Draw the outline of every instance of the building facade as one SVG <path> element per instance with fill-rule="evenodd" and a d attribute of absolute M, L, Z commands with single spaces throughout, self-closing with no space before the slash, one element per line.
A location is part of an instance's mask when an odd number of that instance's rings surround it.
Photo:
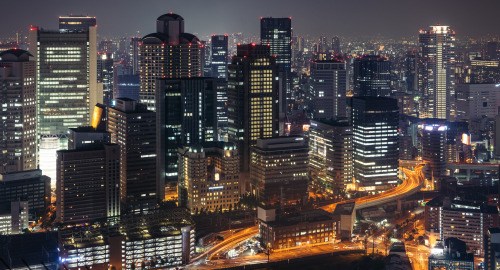
<path fill-rule="evenodd" d="M 354 96 L 374 96 L 389 97 L 391 93 L 391 62 L 385 57 L 373 55 L 367 55 L 354 59 L 354 73 L 353 77 L 354 83 Z"/>
<path fill-rule="evenodd" d="M 111 133 L 111 143 L 120 145 L 120 195 L 121 201 L 125 206 L 125 211 L 141 212 L 156 207 L 156 201 L 163 200 L 164 194 L 164 186 L 158 184 L 156 180 L 156 131 L 155 112 L 149 111 L 144 104 L 138 103 L 134 100 L 124 98 L 122 99 L 117 99 L 115 107 L 108 109 L 108 114 L 107 131 Z"/>
<path fill-rule="evenodd" d="M 37 168 L 38 155 L 37 153 L 36 118 L 36 63 L 32 55 L 28 52 L 23 50 L 18 49 L 16 50 L 8 50 L 0 53 L 0 105 L 2 109 L 0 112 L 0 133 L 2 137 L 0 141 L 0 164 L 2 164 L 1 173 L 33 170 Z"/>
<path fill-rule="evenodd" d="M 446 119 L 455 113 L 453 103 L 455 79 L 455 32 L 448 26 L 435 25 L 437 26 L 431 26 L 431 30 L 420 30 L 419 37 L 418 70 L 418 84 L 420 95 L 419 118 L 431 118 Z"/>
<path fill-rule="evenodd" d="M 309 180 L 308 171 L 309 149 L 303 137 L 289 136 L 291 137 L 277 137 L 257 140 L 257 144 L 251 148 L 250 179 L 251 187 L 258 200 L 266 206 L 294 204 L 302 203 L 307 199 L 307 195 Z"/>
<path fill-rule="evenodd" d="M 311 81 L 310 85 L 313 98 L 313 118 L 317 119 L 322 118 L 333 118 L 335 119 L 346 116 L 346 95 L 348 87 L 348 79 L 346 67 L 346 62 L 334 60 L 328 61 L 322 61 L 316 60 L 311 63 Z"/>
<path fill-rule="evenodd" d="M 353 141 L 354 153 L 353 158 L 354 178 L 359 190 L 371 192 L 376 191 L 382 191 L 396 185 L 399 162 L 398 133 L 399 122 L 397 100 L 383 97 L 354 97 L 351 104 L 353 132 Z"/>
<path fill-rule="evenodd" d="M 198 77 L 202 75 L 202 70 L 200 48 L 200 41 L 196 36 L 184 32 L 184 20 L 180 15 L 169 13 L 161 16 L 157 18 L 157 32 L 144 36 L 140 44 L 140 69 L 141 77 L 140 102 L 147 105 L 148 110 L 155 111 L 155 99 L 156 83 L 157 79 L 166 78 L 171 78 Z"/>
<path fill-rule="evenodd" d="M 213 212 L 216 211 L 226 211 L 236 209 L 242 192 L 241 182 L 239 180 L 239 156 L 235 146 L 231 143 L 215 143 L 202 146 L 183 147 L 179 149 L 179 183 L 178 188 L 179 204 L 186 207 L 194 214 L 203 211 Z"/>

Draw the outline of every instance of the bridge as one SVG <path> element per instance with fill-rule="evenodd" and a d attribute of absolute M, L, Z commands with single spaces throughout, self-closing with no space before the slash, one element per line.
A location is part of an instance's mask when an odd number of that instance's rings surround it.
<path fill-rule="evenodd" d="M 424 177 L 422 171 L 424 164 L 420 164 L 415 167 L 415 171 L 403 168 L 399 168 L 404 173 L 405 179 L 402 184 L 396 187 L 381 193 L 377 194 L 335 203 L 321 207 L 321 209 L 331 212 L 333 212 L 338 204 L 345 204 L 355 202 L 354 211 L 372 207 L 379 205 L 384 204 L 402 199 L 412 195 L 416 193 L 421 189 L 424 184 Z"/>

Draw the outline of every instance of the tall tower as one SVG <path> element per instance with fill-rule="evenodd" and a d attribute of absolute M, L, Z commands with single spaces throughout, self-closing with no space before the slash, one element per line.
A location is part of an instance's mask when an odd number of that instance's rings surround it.
<path fill-rule="evenodd" d="M 217 79 L 217 126 L 218 130 L 219 140 L 223 140 L 224 137 L 227 133 L 227 89 L 228 67 L 228 35 L 212 35 L 211 40 L 211 58 L 212 76 Z"/>
<path fill-rule="evenodd" d="M 332 47 L 333 53 L 337 55 L 337 54 L 341 54 L 342 53 L 341 50 L 340 40 L 338 36 L 336 36 L 332 38 Z"/>
<path fill-rule="evenodd" d="M 445 176 L 447 156 L 446 158 L 447 129 L 446 121 L 437 119 L 425 119 L 422 125 L 421 134 L 422 132 L 422 152 L 423 160 L 428 166 L 428 170 L 424 171 L 426 179 L 432 180 L 434 185 L 434 189 L 440 189 L 439 181 L 440 177 Z"/>
<path fill-rule="evenodd" d="M 160 187 L 166 183 L 176 183 L 178 174 L 178 160 L 177 155 L 179 146 L 201 145 L 207 142 L 211 142 L 216 140 L 216 84 L 214 78 L 197 77 L 197 78 L 164 79 L 158 81 L 158 88 L 156 94 L 156 110 L 157 153 L 157 176 Z"/>
<path fill-rule="evenodd" d="M 37 169 L 37 158 L 36 113 L 36 63 L 33 57 L 29 52 L 19 49 L 17 50 L 8 50 L 0 53 L 0 108 L 0 148 L 0 173 L 7 173 L 19 171 L 33 170 Z"/>
<path fill-rule="evenodd" d="M 39 136 L 40 150 L 40 169 L 53 180 L 52 184 L 55 185 L 56 173 L 55 174 L 56 154 L 57 150 L 66 148 L 67 140 L 66 135 L 69 128 L 75 128 L 81 126 L 88 126 L 90 122 L 90 117 L 93 113 L 94 106 L 98 103 L 103 103 L 103 97 L 102 88 L 97 87 L 97 41 L 96 26 L 89 26 L 73 30 L 55 31 L 48 31 L 32 26 L 30 30 L 30 53 L 36 58 L 37 64 L 37 132 Z"/>
<path fill-rule="evenodd" d="M 256 145 L 257 139 L 277 136 L 279 131 L 278 115 L 278 82 L 276 79 L 276 58 L 270 55 L 270 47 L 265 45 L 248 44 L 237 46 L 237 55 L 233 56 L 232 62 L 229 66 L 228 99 L 228 129 L 229 141 L 235 143 L 240 154 L 241 172 L 248 172 L 249 166 L 250 147 Z"/>
<path fill-rule="evenodd" d="M 455 114 L 453 106 L 453 102 L 455 79 L 455 32 L 450 29 L 449 26 L 443 26 L 437 25 L 431 27 L 430 31 L 420 30 L 419 39 L 418 72 L 418 83 L 420 95 L 420 99 L 419 118 L 432 118 L 447 119 Z"/>
<path fill-rule="evenodd" d="M 279 93 L 280 113 L 284 114 L 291 109 L 292 98 L 291 85 L 291 62 L 292 56 L 291 39 L 292 35 L 291 18 L 261 18 L 261 45 L 270 45 L 270 53 L 272 56 L 276 56 L 276 63 L 279 79 L 280 77 L 280 91 Z"/>
<path fill-rule="evenodd" d="M 180 15 L 169 13 L 158 17 L 157 22 L 157 32 L 147 35 L 142 38 L 142 42 L 140 46 L 140 63 L 141 79 L 140 102 L 147 105 L 148 110 L 155 111 L 155 102 L 156 80 L 163 78 L 170 78 L 197 77 L 201 76 L 201 68 L 200 41 L 196 36 L 184 32 L 184 20 Z"/>
<path fill-rule="evenodd" d="M 130 61 L 132 68 L 132 73 L 133 75 L 140 74 L 140 68 L 139 64 L 140 54 L 140 50 L 141 38 L 139 37 L 132 37 L 130 41 L 130 49 L 129 51 Z"/>
<path fill-rule="evenodd" d="M 352 113 L 354 160 L 354 178 L 360 189 L 366 191 L 384 191 L 397 183 L 398 161 L 399 154 L 398 143 L 399 109 L 398 111 L 397 100 L 383 97 L 353 97 L 351 106 L 352 108 Z"/>
<path fill-rule="evenodd" d="M 312 94 L 314 98 L 313 103 L 314 104 L 313 117 L 317 119 L 320 118 L 333 118 L 335 119 L 346 116 L 346 95 L 348 87 L 348 79 L 346 67 L 346 62 L 335 60 L 322 61 L 316 60 L 311 63 L 310 69 L 311 71 L 311 86 Z"/>
<path fill-rule="evenodd" d="M 115 107 L 108 109 L 108 117 L 107 128 L 111 135 L 111 142 L 120 145 L 120 184 L 121 188 L 120 195 L 121 200 L 126 206 L 126 210 L 130 212 L 141 212 L 145 210 L 155 208 L 157 200 L 162 201 L 164 197 L 164 187 L 157 184 L 156 177 L 156 132 L 155 113 L 146 109 L 146 106 L 128 98 L 117 99 Z"/>
<path fill-rule="evenodd" d="M 354 96 L 376 96 L 389 97 L 391 93 L 391 62 L 384 57 L 373 55 L 369 55 L 354 59 Z"/>

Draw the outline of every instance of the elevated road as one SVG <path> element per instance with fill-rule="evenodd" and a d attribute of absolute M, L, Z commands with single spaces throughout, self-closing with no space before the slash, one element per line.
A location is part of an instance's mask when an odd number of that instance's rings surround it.
<path fill-rule="evenodd" d="M 402 184 L 394 188 L 378 194 L 363 197 L 331 204 L 321 207 L 321 209 L 331 212 L 333 212 L 338 204 L 350 203 L 355 202 L 355 206 L 354 210 L 358 210 L 375 206 L 387 203 L 392 201 L 401 199 L 409 196 L 414 194 L 419 191 L 422 187 L 424 183 L 424 177 L 422 172 L 423 164 L 422 164 L 415 167 L 415 171 L 403 168 L 399 168 L 404 174 L 406 179 L 404 180 Z"/>

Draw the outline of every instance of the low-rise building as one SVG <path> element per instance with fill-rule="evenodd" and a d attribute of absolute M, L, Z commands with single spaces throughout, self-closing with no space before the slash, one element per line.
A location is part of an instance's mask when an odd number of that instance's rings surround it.
<path fill-rule="evenodd" d="M 331 213 L 321 209 L 308 210 L 284 215 L 268 215 L 269 219 L 262 218 L 263 209 L 259 207 L 259 216 L 260 222 L 259 229 L 263 246 L 274 249 L 281 249 L 310 244 L 333 242 L 336 236 L 335 231 L 336 224 Z"/>
<path fill-rule="evenodd" d="M 447 238 L 444 242 L 442 241 L 438 242 L 435 247 L 431 250 L 431 254 L 428 258 L 428 270 L 474 270 L 474 258 L 473 254 L 467 252 L 467 246 L 465 242 L 460 240 L 456 238 Z"/>
<path fill-rule="evenodd" d="M 194 223 L 191 218 L 189 212 L 181 208 L 161 209 L 150 211 L 146 214 L 133 214 L 121 217 L 119 223 L 112 225 L 103 225 L 81 226 L 64 229 L 59 231 L 60 247 L 59 257 L 64 269 L 73 270 L 89 268 L 96 270 L 103 270 L 113 268 L 117 270 L 130 269 L 165 268 L 177 267 L 187 264 L 194 253 L 195 241 L 195 234 Z"/>

